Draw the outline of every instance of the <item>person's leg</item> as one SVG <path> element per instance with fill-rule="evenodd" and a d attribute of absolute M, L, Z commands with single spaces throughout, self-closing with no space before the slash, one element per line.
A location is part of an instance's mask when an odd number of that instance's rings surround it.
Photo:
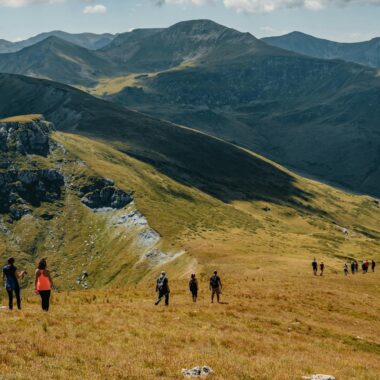
<path fill-rule="evenodd" d="M 216 289 L 212 288 L 212 293 L 211 300 L 212 304 L 214 302 L 215 290 Z"/>
<path fill-rule="evenodd" d="M 220 303 L 220 288 L 217 288 L 216 292 L 217 298 L 217 302 Z"/>
<path fill-rule="evenodd" d="M 166 293 L 165 296 L 165 305 L 168 306 L 169 304 L 169 293 Z"/>
<path fill-rule="evenodd" d="M 12 310 L 13 308 L 13 291 L 14 290 L 6 288 L 8 289 L 5 290 L 7 290 L 8 298 L 9 310 Z"/>
<path fill-rule="evenodd" d="M 50 301 L 51 291 L 49 290 L 45 291 L 42 291 L 41 297 L 42 299 L 42 308 L 44 311 L 48 311 L 49 309 Z"/>
<path fill-rule="evenodd" d="M 15 292 L 17 304 L 18 309 L 21 310 L 21 303 L 20 288 L 17 288 L 14 290 Z"/>
<path fill-rule="evenodd" d="M 162 298 L 163 297 L 161 293 L 159 293 L 158 296 L 158 298 L 156 302 L 155 301 L 155 305 L 157 305 L 161 302 Z"/>

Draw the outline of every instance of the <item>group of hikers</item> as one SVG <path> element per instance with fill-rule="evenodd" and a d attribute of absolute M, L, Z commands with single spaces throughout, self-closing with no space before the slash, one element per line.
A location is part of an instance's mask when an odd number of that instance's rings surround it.
<path fill-rule="evenodd" d="M 375 272 L 376 262 L 372 259 L 370 264 L 369 260 L 362 261 L 361 268 L 363 274 L 368 273 L 370 265 L 373 273 Z M 324 268 L 325 270 L 325 265 L 322 260 L 319 265 L 315 257 L 312 263 L 312 267 L 314 275 L 318 275 L 318 266 L 320 271 L 320 276 L 323 276 Z M 359 265 L 358 261 L 354 260 L 352 260 L 350 264 L 351 271 L 352 275 L 359 272 Z M 345 276 L 348 276 L 349 272 L 349 267 L 348 263 L 345 263 L 343 269 Z"/>
<path fill-rule="evenodd" d="M 7 264 L 3 267 L 2 276 L 3 283 L 8 295 L 8 304 L 9 310 L 13 310 L 13 296 L 16 296 L 17 309 L 21 310 L 21 300 L 19 280 L 24 278 L 28 273 L 25 271 L 18 271 L 15 265 L 15 259 L 12 257 L 7 260 Z M 42 310 L 46 312 L 49 310 L 51 291 L 53 287 L 53 282 L 49 271 L 47 268 L 47 262 L 44 258 L 40 260 L 35 273 L 34 288 L 35 286 L 35 293 L 40 295 Z"/>
<path fill-rule="evenodd" d="M 7 260 L 7 264 L 3 267 L 2 274 L 3 283 L 8 295 L 8 304 L 9 310 L 13 310 L 13 300 L 15 295 L 18 310 L 21 310 L 21 297 L 19 280 L 24 278 L 28 273 L 25 271 L 18 271 L 15 265 L 15 259 L 12 257 Z M 49 271 L 47 268 L 47 262 L 45 258 L 40 260 L 35 273 L 34 286 L 36 294 L 40 295 L 42 310 L 46 312 L 49 311 L 51 291 L 53 287 L 53 281 Z M 156 291 L 158 294 L 158 298 L 154 305 L 158 305 L 162 299 L 165 299 L 165 305 L 169 306 L 169 296 L 170 292 L 168 279 L 164 270 L 156 281 Z M 222 286 L 221 280 L 216 270 L 214 272 L 210 279 L 209 286 L 211 293 L 211 301 L 213 304 L 215 295 L 219 304 L 220 298 Z M 189 289 L 191 293 L 193 302 L 197 302 L 198 292 L 198 281 L 195 274 L 192 274 L 189 282 Z"/>
<path fill-rule="evenodd" d="M 167 277 L 165 272 L 163 271 L 160 276 L 157 280 L 156 285 L 156 291 L 158 294 L 158 298 L 154 305 L 159 304 L 164 297 L 165 299 L 165 305 L 168 306 L 169 304 L 169 297 L 170 291 Z M 222 287 L 221 280 L 216 270 L 210 278 L 209 284 L 209 288 L 211 292 L 211 303 L 215 302 L 214 301 L 215 295 L 219 304 Z M 194 272 L 190 277 L 189 286 L 189 290 L 190 290 L 193 302 L 196 302 L 198 297 L 198 281 Z"/>

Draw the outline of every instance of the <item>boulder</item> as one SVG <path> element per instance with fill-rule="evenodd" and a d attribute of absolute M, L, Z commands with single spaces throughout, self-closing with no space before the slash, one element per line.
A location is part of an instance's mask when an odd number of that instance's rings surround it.
<path fill-rule="evenodd" d="M 336 380 L 334 376 L 329 375 L 317 374 L 313 374 L 315 375 L 303 376 L 302 379 L 315 380 Z"/>
<path fill-rule="evenodd" d="M 189 378 L 202 377 L 206 377 L 214 372 L 210 367 L 206 366 L 200 366 L 189 369 L 182 369 L 182 373 L 184 377 Z"/>

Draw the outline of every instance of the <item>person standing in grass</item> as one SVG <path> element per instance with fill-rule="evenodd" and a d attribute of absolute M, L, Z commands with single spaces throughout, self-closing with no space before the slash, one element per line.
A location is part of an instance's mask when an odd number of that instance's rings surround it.
<path fill-rule="evenodd" d="M 35 292 L 39 294 L 41 298 L 41 302 L 42 310 L 46 312 L 49 310 L 50 302 L 51 290 L 53 286 L 53 282 L 49 271 L 47 268 L 47 264 L 46 259 L 41 259 L 38 265 L 35 275 Z"/>
<path fill-rule="evenodd" d="M 355 260 L 355 272 L 358 273 L 359 268 L 359 264 L 357 260 Z"/>
<path fill-rule="evenodd" d="M 349 272 L 347 263 L 345 263 L 344 266 L 344 272 L 345 276 L 347 276 Z"/>
<path fill-rule="evenodd" d="M 217 302 L 220 303 L 220 297 L 222 286 L 222 284 L 220 278 L 217 273 L 217 271 L 214 271 L 214 273 L 212 277 L 210 278 L 210 282 L 209 289 L 210 289 L 212 293 L 211 297 L 211 301 L 213 304 L 215 293 L 217 297 Z"/>
<path fill-rule="evenodd" d="M 353 259 L 351 262 L 351 270 L 352 274 L 355 274 L 355 265 L 356 267 L 355 262 Z"/>
<path fill-rule="evenodd" d="M 189 283 L 189 288 L 192 295 L 193 302 L 195 302 L 197 301 L 198 289 L 198 282 L 195 274 L 192 274 Z"/>
<path fill-rule="evenodd" d="M 6 289 L 8 295 L 9 305 L 9 310 L 13 310 L 13 292 L 16 296 L 17 308 L 21 311 L 21 301 L 20 288 L 19 284 L 18 279 L 22 279 L 28 273 L 25 271 L 18 273 L 17 269 L 14 264 L 16 260 L 12 257 L 7 260 L 7 264 L 3 268 L 3 272 L 2 277 L 4 286 Z"/>
<path fill-rule="evenodd" d="M 161 275 L 157 280 L 156 285 L 156 292 L 158 292 L 158 298 L 156 302 L 155 301 L 155 305 L 158 305 L 161 301 L 164 296 L 165 298 L 165 305 L 168 306 L 169 304 L 169 297 L 170 291 L 168 283 L 168 279 L 165 272 L 163 271 L 162 270 Z"/>
<path fill-rule="evenodd" d="M 323 276 L 325 266 L 323 261 L 322 263 L 321 261 L 320 266 L 320 276 Z"/>
<path fill-rule="evenodd" d="M 318 271 L 318 264 L 316 258 L 314 258 L 314 260 L 312 262 L 312 266 L 314 275 L 316 276 Z"/>

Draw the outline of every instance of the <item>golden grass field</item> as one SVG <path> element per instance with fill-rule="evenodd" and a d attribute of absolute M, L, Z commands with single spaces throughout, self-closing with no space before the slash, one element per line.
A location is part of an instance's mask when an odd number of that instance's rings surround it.
<path fill-rule="evenodd" d="M 147 216 L 150 225 L 161 234 L 163 249 L 183 249 L 186 254 L 168 264 L 154 268 L 142 267 L 137 271 L 131 269 L 132 250 L 117 231 L 108 229 L 107 216 L 90 212 L 68 190 L 61 213 L 48 227 L 52 233 L 50 238 L 44 235 L 45 223 L 23 219 L 12 227 L 12 244 L 0 239 L 1 252 L 11 251 L 17 257 L 20 270 L 25 263 L 30 274 L 37 259 L 30 260 L 29 251 L 46 256 L 59 289 L 69 289 L 84 267 L 90 271 L 92 290 L 54 293 L 51 311 L 47 314 L 40 312 L 39 299 L 30 291 L 31 277 L 25 283 L 23 311 L 0 309 L 0 379 L 161 379 L 181 379 L 181 369 L 206 364 L 214 369 L 213 379 L 293 380 L 309 374 L 322 373 L 334 375 L 339 380 L 355 379 L 380 380 L 380 263 L 378 273 L 343 277 L 343 264 L 352 258 L 380 260 L 380 209 L 371 197 L 353 195 L 292 174 L 296 185 L 312 196 L 308 201 L 299 201 L 292 206 L 286 203 L 254 200 L 223 202 L 196 188 L 181 184 L 150 166 L 122 153 L 122 143 L 109 144 L 74 135 L 56 133 L 53 138 L 68 150 L 67 163 L 63 169 L 76 175 L 93 174 L 113 179 L 121 189 L 135 190 L 137 207 Z M 155 306 L 154 282 L 162 268 L 168 272 L 171 289 L 171 306 Z M 214 269 L 218 269 L 224 285 L 222 299 L 224 304 L 210 304 L 208 279 Z M 194 305 L 187 289 L 188 276 L 194 271 L 198 274 L 201 288 L 199 302 Z M 326 263 L 325 277 L 312 276 L 311 261 L 314 257 Z M 95 232 L 99 238 L 93 247 L 85 247 L 82 241 Z M 349 235 L 342 234 L 342 227 L 348 228 Z M 269 213 L 262 209 L 269 206 Z M 61 157 L 52 157 L 58 162 Z"/>
<path fill-rule="evenodd" d="M 255 268 L 241 269 L 241 278 L 231 277 L 226 268 L 220 273 L 224 284 L 222 299 L 225 304 L 210 304 L 206 273 L 199 274 L 201 290 L 198 304 L 193 304 L 187 291 L 187 281 L 183 279 L 171 283 L 171 303 L 170 307 L 154 306 L 154 282 L 124 289 L 89 291 L 54 294 L 51 310 L 47 315 L 38 309 L 38 298 L 29 291 L 24 291 L 24 307 L 21 312 L 0 310 L 0 373 L 3 379 L 34 379 L 40 377 L 53 379 L 181 379 L 181 369 L 206 364 L 214 369 L 213 379 L 264 379 L 293 380 L 310 373 L 325 373 L 335 375 L 337 379 L 361 379 L 374 380 L 380 378 L 380 329 L 379 274 L 360 274 L 345 278 L 335 265 L 328 266 L 325 277 L 313 277 L 308 260 L 258 257 Z"/>

